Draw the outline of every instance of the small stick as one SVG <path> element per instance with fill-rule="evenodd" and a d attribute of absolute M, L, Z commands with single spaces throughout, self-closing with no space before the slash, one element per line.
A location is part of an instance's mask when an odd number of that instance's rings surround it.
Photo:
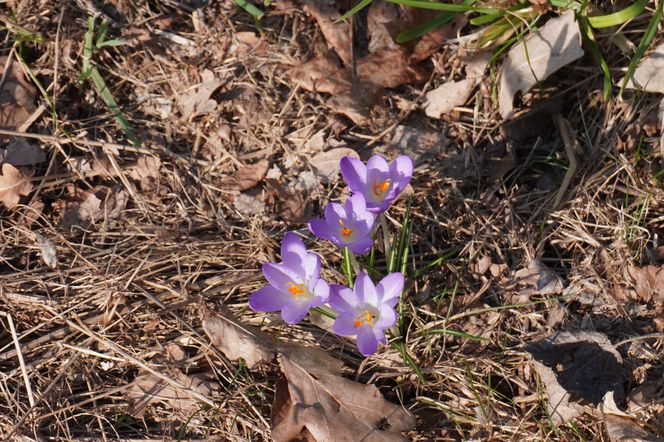
<path fill-rule="evenodd" d="M 566 154 L 570 163 L 565 175 L 562 183 L 559 189 L 554 202 L 553 209 L 558 207 L 576 171 L 578 164 L 575 151 L 576 142 L 576 138 L 571 135 L 571 130 L 568 122 L 564 119 L 560 113 L 555 113 L 552 117 L 554 122 L 561 134 L 564 143 Z"/>
<path fill-rule="evenodd" d="M 16 354 L 19 361 L 20 366 L 26 389 L 29 401 L 31 407 L 34 407 L 35 403 L 31 386 L 26 367 L 24 361 L 17 335 L 11 315 L 12 314 L 7 313 L 7 318 L 10 329 L 12 336 L 13 341 L 16 349 Z"/>

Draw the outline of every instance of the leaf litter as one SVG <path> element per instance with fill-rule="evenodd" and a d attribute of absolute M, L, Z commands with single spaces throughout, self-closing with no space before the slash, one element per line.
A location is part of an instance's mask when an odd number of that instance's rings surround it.
<path fill-rule="evenodd" d="M 320 349 L 293 343 L 277 343 L 270 337 L 256 328 L 242 323 L 226 313 L 203 312 L 203 328 L 215 347 L 231 359 L 243 358 L 250 368 L 277 360 L 283 377 L 277 384 L 272 412 L 272 438 L 277 442 L 284 442 L 303 439 L 322 442 L 345 441 L 407 441 L 401 433 L 413 429 L 415 422 L 413 416 L 399 406 L 386 401 L 380 392 L 374 385 L 358 383 L 342 376 L 342 361 Z"/>
<path fill-rule="evenodd" d="M 2 174 L 0 177 L 0 201 L 8 208 L 14 208 L 19 202 L 21 196 L 28 195 L 32 189 L 32 185 L 28 177 L 20 170 L 9 163 L 4 163 L 2 166 Z"/>

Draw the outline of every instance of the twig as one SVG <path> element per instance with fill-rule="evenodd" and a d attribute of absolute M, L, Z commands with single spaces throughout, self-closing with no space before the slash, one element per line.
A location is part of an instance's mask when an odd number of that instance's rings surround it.
<path fill-rule="evenodd" d="M 20 366 L 21 371 L 24 381 L 29 402 L 31 407 L 34 407 L 35 402 L 29 378 L 18 338 L 14 324 L 10 313 L 6 315 L 11 333 L 12 337 L 16 350 L 16 355 L 18 359 Z"/>
<path fill-rule="evenodd" d="M 560 113 L 555 113 L 552 117 L 554 122 L 561 134 L 565 148 L 566 154 L 570 163 L 556 197 L 553 205 L 553 209 L 557 208 L 561 202 L 564 195 L 576 171 L 578 164 L 575 151 L 576 142 L 576 138 L 572 136 L 572 132 L 568 122 L 564 119 Z"/>

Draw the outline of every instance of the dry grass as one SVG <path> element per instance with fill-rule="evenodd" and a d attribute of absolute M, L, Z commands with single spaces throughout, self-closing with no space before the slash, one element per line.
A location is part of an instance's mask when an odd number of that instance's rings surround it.
<path fill-rule="evenodd" d="M 590 329 L 606 333 L 614 342 L 656 331 L 650 304 L 616 301 L 615 292 L 626 285 L 625 270 L 630 264 L 663 263 L 655 252 L 664 234 L 664 193 L 656 173 L 664 168 L 656 137 L 636 123 L 657 114 L 653 97 L 627 95 L 624 101 L 599 102 L 601 79 L 570 67 L 550 83 L 567 90 L 563 115 L 574 131 L 578 167 L 566 190 L 558 192 L 569 161 L 558 128 L 547 120 L 533 141 L 504 144 L 488 85 L 481 86 L 470 107 L 447 121 L 424 121 L 414 106 L 397 106 L 421 96 L 420 89 L 404 86 L 385 97 L 391 108 L 376 127 L 357 128 L 328 112 L 320 97 L 293 89 L 286 69 L 309 57 L 323 41 L 312 22 L 301 12 L 276 13 L 263 20 L 265 34 L 258 45 L 244 32 L 256 29 L 247 16 L 222 2 L 214 2 L 193 15 L 183 2 L 111 2 L 101 11 L 90 0 L 65 3 L 25 0 L 16 2 L 21 26 L 44 37 L 43 44 L 22 46 L 21 53 L 52 99 L 54 112 L 46 108 L 28 130 L 51 160 L 34 168 L 36 190 L 21 207 L 0 212 L 0 438 L 12 440 L 215 440 L 268 440 L 275 368 L 250 371 L 240 362 L 231 362 L 211 346 L 200 325 L 200 307 L 226 306 L 245 322 L 263 326 L 271 334 L 320 346 L 347 362 L 349 376 L 376 383 L 390 400 L 400 401 L 419 418 L 411 440 L 607 440 L 601 420 L 588 414 L 565 426 L 555 427 L 547 416 L 545 392 L 528 363 L 524 345 L 558 330 Z M 420 158 L 414 179 L 411 275 L 451 249 L 453 255 L 412 282 L 406 307 L 407 345 L 425 376 L 422 383 L 391 347 L 364 361 L 351 344 L 308 322 L 287 329 L 274 315 L 260 315 L 247 309 L 247 296 L 262 284 L 260 264 L 277 257 L 280 238 L 288 228 L 305 232 L 305 225 L 284 220 L 263 184 L 248 192 L 266 204 L 265 214 L 247 215 L 237 210 L 225 180 L 240 166 L 266 157 L 281 170 L 283 182 L 294 181 L 307 165 L 303 142 L 322 129 L 366 156 L 373 147 L 383 149 L 398 124 L 436 130 L 450 138 L 444 151 Z M 140 370 L 153 370 L 172 380 L 163 357 L 172 342 L 187 350 L 179 368 L 188 374 L 211 373 L 220 386 L 212 395 L 193 394 L 201 406 L 194 413 L 184 414 L 165 405 L 149 407 L 143 418 L 130 415 L 127 394 Z M 126 38 L 132 44 L 98 53 L 96 58 L 101 74 L 145 145 L 131 148 L 89 83 L 78 85 L 86 16 L 101 13 L 112 22 L 111 34 Z M 576 296 L 550 297 L 534 295 L 522 303 L 510 276 L 537 256 L 571 285 L 581 282 L 596 287 L 603 303 L 585 304 Z M 664 339 L 653 338 L 621 346 L 627 389 L 664 376 Z M 210 69 L 224 84 L 212 97 L 220 104 L 211 112 L 192 119 L 179 115 L 178 102 L 199 84 L 202 70 Z M 84 229 L 64 227 L 62 201 L 79 204 L 78 194 L 105 189 L 101 214 Z M 147 188 L 131 174 L 140 158 L 160 157 L 160 176 Z M 342 189 L 338 182 L 300 193 L 315 212 Z M 325 278 L 340 281 L 339 255 L 326 244 L 309 242 L 326 260 Z M 60 264 L 52 270 L 43 263 L 36 233 L 53 242 Z M 477 271 L 478 260 L 487 256 L 504 268 L 495 276 Z M 452 76 L 453 48 L 435 57 L 436 66 Z M 433 327 L 484 337 L 478 342 L 446 333 L 424 334 Z M 17 33 L 4 30 L 4 53 L 16 41 Z M 402 219 L 405 205 L 402 200 L 390 214 L 396 224 Z M 95 158 L 104 168 L 84 169 L 75 165 Z M 126 195 L 126 206 L 112 201 L 120 194 Z"/>

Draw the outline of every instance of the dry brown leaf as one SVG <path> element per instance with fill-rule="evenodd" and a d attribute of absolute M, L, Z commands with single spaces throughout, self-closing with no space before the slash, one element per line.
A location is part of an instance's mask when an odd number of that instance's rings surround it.
<path fill-rule="evenodd" d="M 232 177 L 229 177 L 224 180 L 224 186 L 228 189 L 243 191 L 253 188 L 264 179 L 269 169 L 270 164 L 267 159 L 263 159 L 254 164 L 241 166 Z"/>
<path fill-rule="evenodd" d="M 260 200 L 255 196 L 250 195 L 246 193 L 242 193 L 233 199 L 233 204 L 234 208 L 244 215 L 250 216 L 263 214 L 266 210 L 264 201 Z"/>
<path fill-rule="evenodd" d="M 8 208 L 12 208 L 18 204 L 21 195 L 28 195 L 32 189 L 32 185 L 29 180 L 19 169 L 8 163 L 4 163 L 2 166 L 2 176 L 0 176 L 0 201 Z"/>
<path fill-rule="evenodd" d="M 404 47 L 400 46 L 394 49 L 385 49 L 383 48 L 369 54 L 357 61 L 357 67 L 360 79 L 385 88 L 393 88 L 405 84 L 420 82 L 426 80 L 430 74 L 428 70 L 421 66 L 417 65 L 411 65 L 409 62 L 409 51 Z"/>
<path fill-rule="evenodd" d="M 485 68 L 488 63 L 490 54 L 488 53 L 478 53 L 468 61 L 466 68 L 466 79 L 458 81 L 447 82 L 427 93 L 425 103 L 423 104 L 426 115 L 432 118 L 439 118 L 443 115 L 452 111 L 455 107 L 463 105 L 468 99 L 472 91 L 481 81 Z"/>
<path fill-rule="evenodd" d="M 421 37 L 417 43 L 410 58 L 411 63 L 414 62 L 419 62 L 428 58 L 441 48 L 448 39 L 456 38 L 457 32 L 467 24 L 468 20 L 468 15 L 458 15 L 455 19 L 448 23 Z"/>
<path fill-rule="evenodd" d="M 143 416 L 150 405 L 155 403 L 164 402 L 171 408 L 180 412 L 185 415 L 191 415 L 202 406 L 186 392 L 168 383 L 161 378 L 147 371 L 140 371 L 126 394 L 130 404 L 129 413 L 133 416 L 139 418 Z M 205 396 L 210 396 L 217 388 L 217 383 L 210 381 L 208 374 L 201 374 L 187 375 L 174 368 L 165 373 L 184 387 Z"/>
<path fill-rule="evenodd" d="M 371 441 L 407 441 L 400 432 L 412 429 L 415 423 L 414 418 L 401 407 L 386 401 L 378 389 L 373 385 L 360 384 L 340 376 L 340 371 L 333 367 L 334 358 L 323 352 L 302 347 L 294 353 L 301 354 L 298 362 L 291 355 L 281 354 L 278 358 L 281 369 L 287 382 L 278 383 L 273 413 L 272 430 L 273 441 L 286 442 L 302 437 L 303 433 L 310 435 L 310 439 L 318 442 Z"/>
<path fill-rule="evenodd" d="M 518 303 L 528 302 L 531 296 L 538 294 L 545 295 L 557 294 L 563 291 L 564 287 L 563 281 L 558 275 L 542 262 L 536 258 L 529 262 L 528 266 L 519 270 L 514 273 L 514 282 L 519 293 L 517 298 L 512 301 Z"/>
<path fill-rule="evenodd" d="M 532 33 L 524 41 L 520 42 L 511 48 L 498 73 L 499 94 L 498 98 L 500 114 L 504 120 L 511 118 L 514 113 L 514 98 L 518 91 L 527 92 L 537 83 L 543 81 L 562 67 L 581 57 L 584 53 L 581 43 L 581 35 L 578 23 L 575 19 L 575 11 L 569 10 L 559 16 L 550 20 L 536 32 Z"/>
<path fill-rule="evenodd" d="M 605 335 L 595 332 L 578 331 L 576 332 L 560 332 L 548 338 L 529 345 L 526 350 L 529 352 L 533 366 L 546 390 L 548 398 L 547 408 L 554 424 L 560 425 L 580 415 L 587 410 L 587 404 L 600 405 L 606 393 L 611 392 L 620 399 L 624 398 L 622 368 L 622 358 Z"/>
<path fill-rule="evenodd" d="M 135 167 L 130 172 L 130 176 L 134 179 L 140 182 L 141 190 L 146 191 L 152 191 L 156 189 L 160 175 L 161 160 L 157 157 L 149 156 L 145 156 L 139 158 Z"/>
<path fill-rule="evenodd" d="M 633 89 L 637 89 L 649 92 L 664 94 L 664 77 L 661 72 L 664 71 L 664 43 L 662 43 L 650 54 L 642 60 L 634 72 L 632 79 L 628 82 L 627 87 Z"/>
<path fill-rule="evenodd" d="M 348 21 L 336 22 L 340 15 L 335 6 L 334 2 L 330 2 L 325 0 L 305 0 L 304 5 L 304 11 L 315 18 L 328 44 L 347 65 L 351 62 L 351 29 Z"/>
<path fill-rule="evenodd" d="M 15 130 L 25 122 L 36 109 L 34 102 L 36 95 L 36 90 L 25 78 L 19 63 L 12 60 L 8 68 L 10 71 L 7 75 L 0 91 L 0 127 L 11 130 Z M 7 57 L 3 55 L 0 59 L 0 75 L 2 75 L 4 67 L 7 62 Z"/>
<path fill-rule="evenodd" d="M 49 268 L 54 269 L 58 266 L 58 262 L 57 253 L 54 244 L 47 238 L 41 235 L 42 234 L 35 233 L 35 238 L 41 252 L 42 258 L 45 263 Z"/>
<path fill-rule="evenodd" d="M 603 399 L 603 403 L 599 407 L 603 417 L 607 433 L 611 442 L 662 442 L 663 439 L 654 436 L 641 428 L 636 418 L 626 413 L 619 409 L 615 402 L 613 391 L 608 391 Z"/>
<path fill-rule="evenodd" d="M 129 196 L 125 190 L 121 190 L 119 187 L 111 188 L 103 186 L 98 186 L 88 191 L 83 191 L 73 186 L 66 187 L 70 196 L 55 202 L 53 206 L 58 215 L 58 223 L 63 229 L 70 230 L 75 227 L 84 229 L 88 229 L 98 222 L 103 220 L 110 221 L 119 217 L 128 202 Z"/>
<path fill-rule="evenodd" d="M 276 355 L 276 345 L 271 337 L 254 327 L 243 324 L 231 315 L 225 312 L 221 314 L 203 311 L 202 327 L 214 346 L 221 351 L 231 360 L 244 359 L 248 367 L 252 368 L 260 363 L 267 363 L 273 361 Z"/>
<path fill-rule="evenodd" d="M 633 283 L 636 294 L 639 300 L 646 302 L 654 301 L 657 303 L 664 303 L 664 266 L 647 265 L 643 267 L 638 267 L 632 266 L 628 267 L 627 272 L 629 277 Z"/>
<path fill-rule="evenodd" d="M 340 160 L 344 157 L 348 156 L 354 158 L 359 159 L 359 156 L 354 149 L 340 147 L 342 148 L 335 148 L 328 151 L 318 153 L 312 157 L 309 161 L 310 166 L 313 168 L 314 172 L 323 182 L 330 183 L 335 181 L 338 177 L 340 170 Z"/>
<path fill-rule="evenodd" d="M 180 97 L 178 101 L 181 115 L 190 120 L 198 116 L 206 114 L 213 111 L 217 107 L 217 102 L 211 98 L 212 94 L 224 84 L 224 81 L 217 78 L 212 71 L 205 69 L 201 74 L 201 83 L 197 86 L 196 90 L 188 93 Z"/>
<path fill-rule="evenodd" d="M 268 195 L 269 202 L 274 208 L 274 212 L 284 220 L 288 225 L 304 223 L 310 218 L 312 211 L 311 205 L 305 195 L 309 189 L 298 190 L 296 186 L 285 187 L 275 179 L 266 180 L 270 192 Z M 311 172 L 305 171 L 300 174 L 300 176 L 310 173 L 312 176 Z M 318 184 L 316 180 L 315 184 Z"/>
<path fill-rule="evenodd" d="M 46 161 L 46 155 L 40 148 L 30 143 L 26 140 L 22 138 L 13 138 L 9 143 L 6 148 L 0 148 L 0 164 L 5 162 L 16 166 L 34 165 Z"/>
<path fill-rule="evenodd" d="M 401 154 L 408 155 L 417 164 L 424 158 L 441 154 L 449 142 L 443 133 L 428 128 L 400 125 L 395 128 L 393 136 L 384 150 L 393 154 Z"/>
<path fill-rule="evenodd" d="M 289 70 L 289 77 L 298 85 L 307 91 L 327 93 L 335 95 L 348 92 L 351 88 L 351 75 L 349 70 L 339 64 L 334 54 L 326 52 L 306 62 Z"/>

